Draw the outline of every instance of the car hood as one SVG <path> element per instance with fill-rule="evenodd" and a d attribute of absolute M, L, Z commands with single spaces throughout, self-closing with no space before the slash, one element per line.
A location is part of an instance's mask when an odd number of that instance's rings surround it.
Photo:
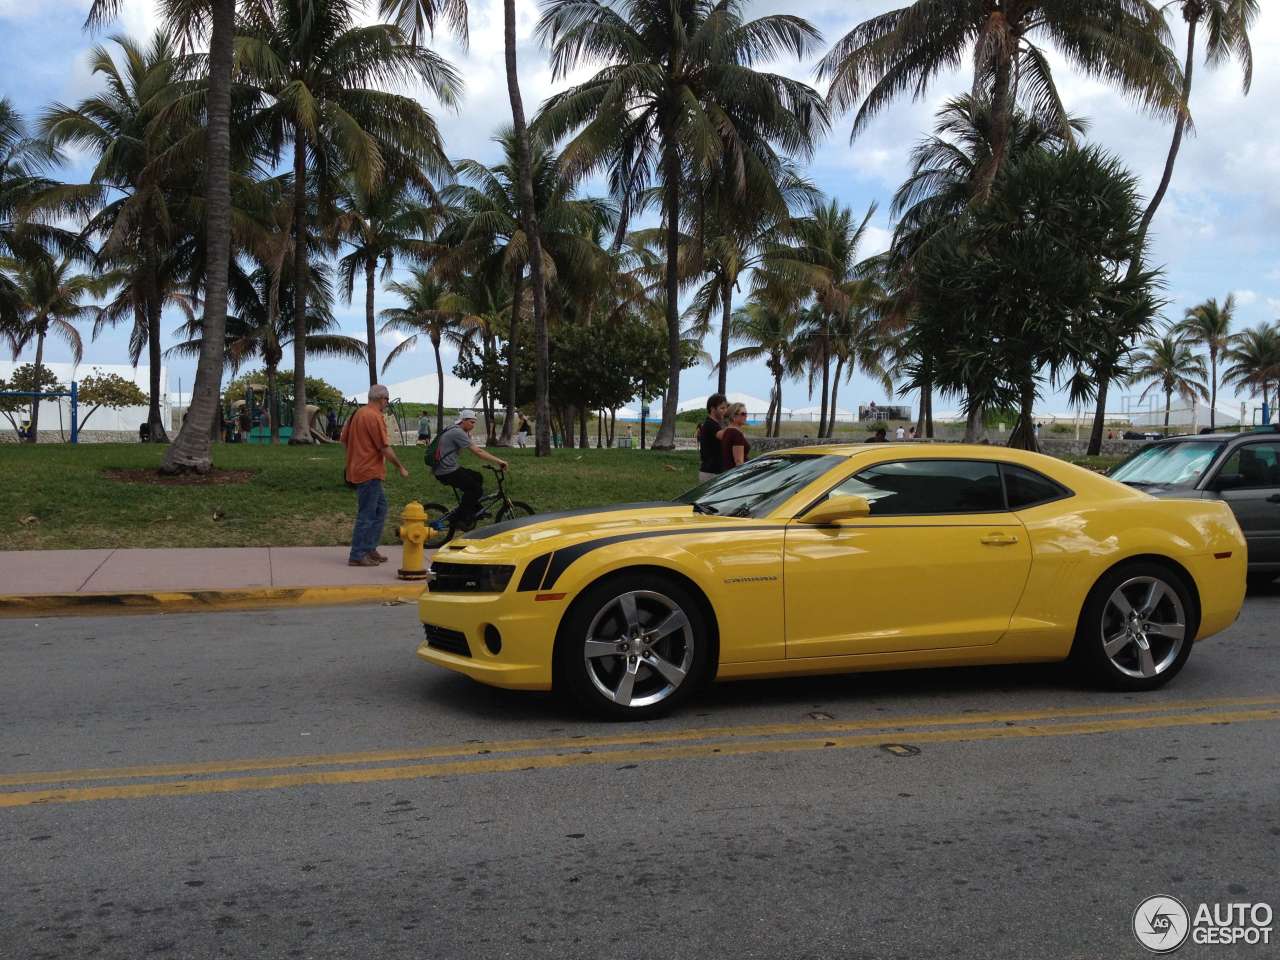
<path fill-rule="evenodd" d="M 477 529 L 445 545 L 437 554 L 438 559 L 478 560 L 501 556 L 505 558 L 542 553 L 595 537 L 616 535 L 649 530 L 668 530 L 686 527 L 692 531 L 752 522 L 741 519 L 694 513 L 690 504 L 658 503 L 621 504 L 612 506 L 537 515 Z"/>

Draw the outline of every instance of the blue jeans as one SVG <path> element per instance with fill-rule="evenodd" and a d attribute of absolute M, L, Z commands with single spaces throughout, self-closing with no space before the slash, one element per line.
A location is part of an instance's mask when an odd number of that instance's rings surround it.
<path fill-rule="evenodd" d="M 358 560 L 377 548 L 380 541 L 388 509 L 388 502 L 382 487 L 382 480 L 374 478 L 357 485 L 357 513 L 352 536 L 350 560 Z"/>

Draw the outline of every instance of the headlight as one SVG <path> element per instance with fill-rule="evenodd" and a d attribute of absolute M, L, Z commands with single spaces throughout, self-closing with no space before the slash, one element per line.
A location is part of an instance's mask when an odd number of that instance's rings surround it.
<path fill-rule="evenodd" d="M 429 592 L 471 592 L 500 593 L 505 590 L 515 570 L 514 565 L 493 565 L 434 562 L 430 569 L 432 577 L 428 585 Z"/>

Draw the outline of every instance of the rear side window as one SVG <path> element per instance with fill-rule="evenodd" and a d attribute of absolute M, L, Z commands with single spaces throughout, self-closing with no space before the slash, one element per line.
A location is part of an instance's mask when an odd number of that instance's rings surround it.
<path fill-rule="evenodd" d="M 1070 496 L 1070 491 L 1041 474 L 1020 466 L 1006 464 L 1001 467 L 1003 475 L 1008 506 L 1009 510 L 1018 510 Z"/>
<path fill-rule="evenodd" d="M 840 484 L 832 493 L 863 496 L 870 502 L 872 516 L 888 516 L 1003 512 L 1005 508 L 998 466 L 991 462 L 946 459 L 942 460 L 908 460 L 881 464 L 860 473 Z"/>

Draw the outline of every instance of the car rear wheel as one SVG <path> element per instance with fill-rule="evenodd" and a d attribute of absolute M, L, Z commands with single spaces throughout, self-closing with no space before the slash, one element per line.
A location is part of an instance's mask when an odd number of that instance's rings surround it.
<path fill-rule="evenodd" d="M 1194 604 L 1183 579 L 1159 563 L 1133 563 L 1112 570 L 1096 584 L 1085 604 L 1071 655 L 1092 678 L 1109 687 L 1129 691 L 1156 689 L 1171 680 L 1181 669 L 1189 656 L 1196 627 Z"/>
<path fill-rule="evenodd" d="M 709 631 L 700 604 L 687 588 L 674 580 L 651 576 L 627 575 L 610 579 L 588 589 L 574 605 L 562 625 L 556 648 L 556 683 L 588 710 L 612 719 L 647 719 L 669 712 L 693 694 L 706 678 L 711 653 Z"/>

